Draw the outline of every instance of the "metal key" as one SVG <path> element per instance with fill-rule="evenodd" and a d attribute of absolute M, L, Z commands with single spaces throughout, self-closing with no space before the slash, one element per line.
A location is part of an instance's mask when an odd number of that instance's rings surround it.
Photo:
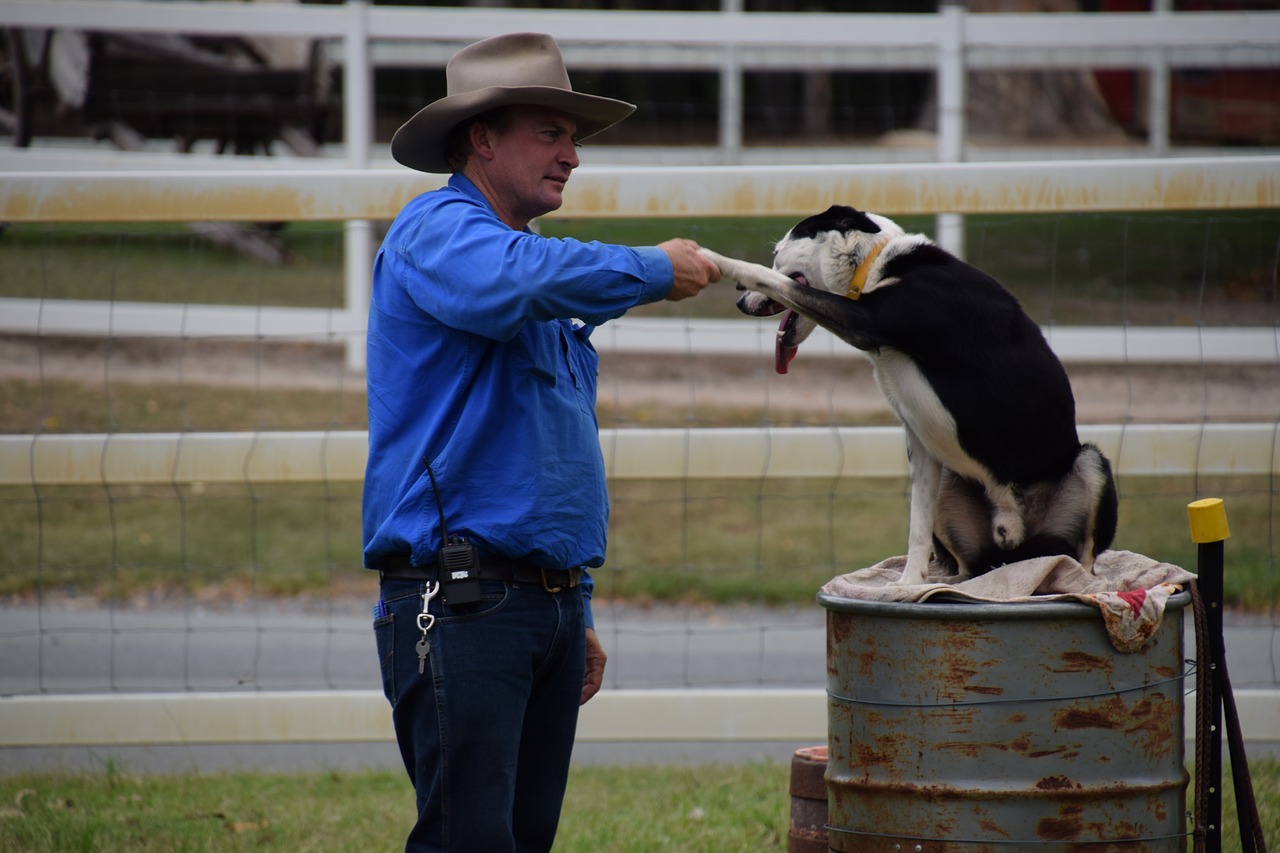
<path fill-rule="evenodd" d="M 417 626 L 423 636 L 414 646 L 419 658 L 419 675 L 424 674 L 427 657 L 430 651 L 430 645 L 427 635 L 428 631 L 434 626 L 435 616 L 429 612 L 430 601 L 440 592 L 440 582 L 433 582 L 428 584 L 426 590 L 422 595 L 422 610 L 417 616 Z"/>
<path fill-rule="evenodd" d="M 425 665 L 430 649 L 430 644 L 425 635 L 415 645 L 415 649 L 419 657 L 419 675 L 425 673 Z"/>

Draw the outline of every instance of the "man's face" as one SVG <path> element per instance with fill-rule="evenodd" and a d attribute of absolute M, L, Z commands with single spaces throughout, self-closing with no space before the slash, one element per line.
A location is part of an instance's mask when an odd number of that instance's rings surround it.
<path fill-rule="evenodd" d="M 532 219 L 558 209 L 562 203 L 563 190 L 572 170 L 579 165 L 574 138 L 577 129 L 575 120 L 558 110 L 534 106 L 517 106 L 512 108 L 508 125 L 501 133 L 488 131 L 491 156 L 483 165 L 486 178 L 496 197 L 494 201 L 504 219 L 521 227 Z"/>

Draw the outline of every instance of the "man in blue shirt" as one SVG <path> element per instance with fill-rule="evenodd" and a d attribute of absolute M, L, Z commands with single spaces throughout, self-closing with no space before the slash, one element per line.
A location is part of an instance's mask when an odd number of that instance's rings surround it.
<path fill-rule="evenodd" d="M 412 199 L 393 223 L 376 258 L 368 331 L 369 456 L 363 502 L 364 565 L 382 575 L 374 632 L 401 755 L 417 793 L 418 816 L 406 850 L 550 850 L 558 823 L 579 707 L 600 689 L 606 657 L 592 625 L 590 569 L 604 563 L 609 507 L 595 411 L 598 357 L 589 340 L 593 328 L 639 304 L 694 296 L 720 275 L 692 241 L 676 239 L 651 248 L 541 238 L 528 228 L 532 219 L 560 208 L 566 181 L 578 165 L 577 142 L 626 118 L 634 105 L 573 91 L 557 45 L 549 35 L 522 33 L 489 38 L 461 50 L 447 65 L 447 96 L 426 106 L 397 131 L 390 149 L 400 163 L 422 171 L 452 173 L 447 186 Z"/>

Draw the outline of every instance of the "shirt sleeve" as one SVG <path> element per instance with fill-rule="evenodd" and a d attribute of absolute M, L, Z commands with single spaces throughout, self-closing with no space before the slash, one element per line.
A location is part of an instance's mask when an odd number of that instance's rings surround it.
<path fill-rule="evenodd" d="M 460 196 L 425 211 L 414 228 L 406 229 L 403 239 L 393 247 L 393 272 L 417 306 L 451 327 L 498 340 L 511 340 L 526 321 L 579 318 L 595 326 L 617 317 L 634 306 L 663 299 L 671 290 L 674 272 L 665 252 L 656 247 L 634 247 L 547 237 L 510 229 L 484 207 Z"/>

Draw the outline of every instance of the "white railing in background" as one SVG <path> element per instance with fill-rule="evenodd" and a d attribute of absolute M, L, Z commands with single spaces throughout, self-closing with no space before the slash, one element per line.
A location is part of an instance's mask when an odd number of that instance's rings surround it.
<path fill-rule="evenodd" d="M 0 435 L 0 486 L 41 487 L 72 485 L 92 486 L 303 483 L 361 482 L 367 455 L 366 431 L 338 431 L 213 432 L 52 435 Z M 800 427 L 790 428 L 601 429 L 600 438 L 607 476 L 612 480 L 811 478 L 826 480 L 853 478 L 905 478 L 909 474 L 903 433 L 899 427 Z M 1280 475 L 1280 424 L 1272 423 L 1081 425 L 1081 440 L 1096 443 L 1109 458 L 1119 477 Z"/>

